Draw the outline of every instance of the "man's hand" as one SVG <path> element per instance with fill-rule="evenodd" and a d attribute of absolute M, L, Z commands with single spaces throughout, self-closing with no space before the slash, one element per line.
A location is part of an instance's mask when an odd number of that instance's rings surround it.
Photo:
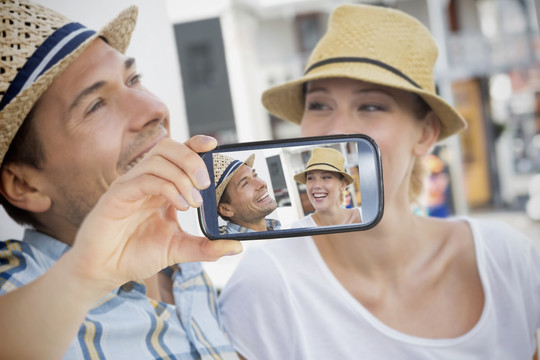
<path fill-rule="evenodd" d="M 198 190 L 208 187 L 210 182 L 205 164 L 197 153 L 212 150 L 216 145 L 215 139 L 204 136 L 195 136 L 183 144 L 167 139 L 156 145 L 139 164 L 114 182 L 86 218 L 79 230 L 73 247 L 68 254 L 78 275 L 93 282 L 104 291 L 108 291 L 130 280 L 141 280 L 149 277 L 166 267 L 176 263 L 198 261 L 215 260 L 225 255 L 239 253 L 242 249 L 241 243 L 234 240 L 224 240 L 212 241 L 204 237 L 194 236 L 183 231 L 176 218 L 176 210 L 186 210 L 190 207 L 200 207 L 201 198 Z"/>

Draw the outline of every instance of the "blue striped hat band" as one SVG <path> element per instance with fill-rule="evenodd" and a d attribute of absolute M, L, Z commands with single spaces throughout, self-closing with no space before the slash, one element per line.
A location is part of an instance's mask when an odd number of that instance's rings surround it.
<path fill-rule="evenodd" d="M 64 58 L 70 54 L 89 38 L 97 32 L 91 30 L 78 23 L 69 23 L 58 29 L 41 44 L 27 61 L 23 67 L 14 78 L 0 102 L 0 111 L 21 92 L 28 88 L 44 73 Z"/>
<path fill-rule="evenodd" d="M 243 164 L 242 162 L 238 160 L 233 160 L 227 167 L 220 177 L 215 187 L 217 188 L 222 184 L 224 180 L 230 176 L 237 168 Z"/>

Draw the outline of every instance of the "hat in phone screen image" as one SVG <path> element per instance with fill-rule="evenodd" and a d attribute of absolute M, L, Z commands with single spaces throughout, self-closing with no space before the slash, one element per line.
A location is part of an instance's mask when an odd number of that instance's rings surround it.
<path fill-rule="evenodd" d="M 242 162 L 231 157 L 220 153 L 213 153 L 214 180 L 216 191 L 216 204 L 219 204 L 222 196 L 228 184 L 234 175 L 240 168 L 240 166 L 244 164 L 251 168 L 253 167 L 254 162 L 255 158 L 255 154 L 251 154 L 244 162 Z"/>
<path fill-rule="evenodd" d="M 332 148 L 314 148 L 306 166 L 305 170 L 295 175 L 294 178 L 298 183 L 306 184 L 306 175 L 308 171 L 319 170 L 333 172 L 341 174 L 349 185 L 354 182 L 354 178 L 346 172 L 344 167 L 345 161 L 344 157 L 341 152 Z"/>

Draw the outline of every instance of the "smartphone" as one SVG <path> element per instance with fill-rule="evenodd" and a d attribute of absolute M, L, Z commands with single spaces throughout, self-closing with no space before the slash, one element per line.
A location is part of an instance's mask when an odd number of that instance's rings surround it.
<path fill-rule="evenodd" d="M 199 224 L 204 235 L 212 240 L 221 239 L 252 240 L 303 236 L 366 230 L 376 225 L 382 217 L 384 208 L 384 198 L 382 169 L 379 149 L 374 140 L 364 134 L 349 134 L 239 143 L 217 146 L 214 150 L 200 154 L 205 163 L 211 178 L 211 185 L 201 192 L 203 203 L 198 209 Z M 338 220 L 332 214 L 343 214 Z"/>

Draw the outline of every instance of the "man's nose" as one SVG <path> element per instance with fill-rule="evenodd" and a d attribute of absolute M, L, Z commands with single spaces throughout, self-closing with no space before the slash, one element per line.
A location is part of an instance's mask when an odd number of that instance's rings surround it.
<path fill-rule="evenodd" d="M 137 130 L 162 123 L 168 118 L 168 110 L 165 104 L 153 94 L 147 91 L 138 89 L 129 90 L 129 95 L 125 98 L 124 105 L 129 113 L 130 126 Z"/>
<path fill-rule="evenodd" d="M 259 177 L 255 177 L 257 178 L 254 178 L 257 190 L 261 189 L 262 188 L 267 186 L 265 185 L 267 185 L 265 181 Z"/>

